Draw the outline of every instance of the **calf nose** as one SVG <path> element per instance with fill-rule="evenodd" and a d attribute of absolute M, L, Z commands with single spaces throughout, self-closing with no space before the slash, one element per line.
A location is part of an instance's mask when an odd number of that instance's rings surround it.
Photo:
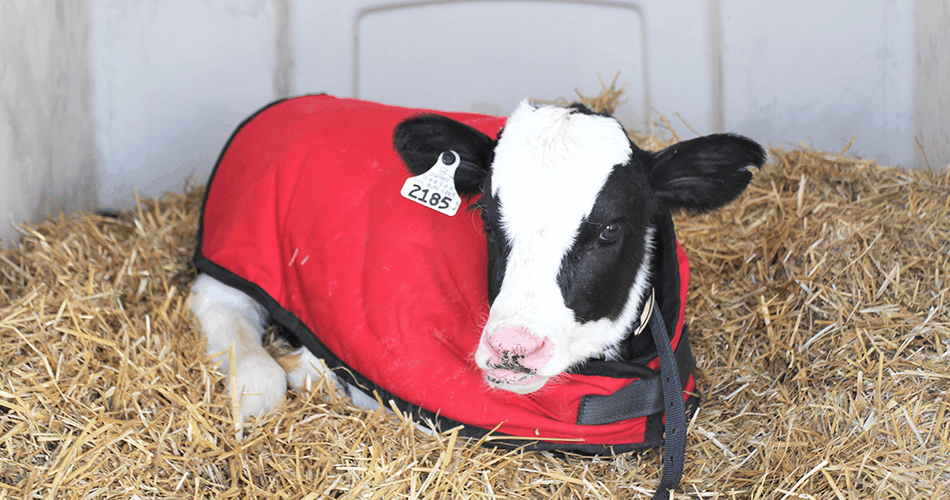
<path fill-rule="evenodd" d="M 487 338 L 487 342 L 490 349 L 490 355 L 489 364 L 496 367 L 516 368 L 519 366 L 528 370 L 537 370 L 546 364 L 552 355 L 552 344 L 548 339 L 536 335 L 526 328 L 517 326 L 503 328 L 492 333 Z"/>

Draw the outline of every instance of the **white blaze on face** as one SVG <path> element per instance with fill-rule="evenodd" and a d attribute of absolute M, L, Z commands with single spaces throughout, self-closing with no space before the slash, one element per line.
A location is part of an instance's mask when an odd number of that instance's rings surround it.
<path fill-rule="evenodd" d="M 572 112 L 570 108 L 547 106 L 536 108 L 523 101 L 507 122 L 495 151 L 491 175 L 492 195 L 497 198 L 500 227 L 511 245 L 502 286 L 493 304 L 476 356 L 476 362 L 485 370 L 492 385 L 521 393 L 532 392 L 575 362 L 597 354 L 622 338 L 608 338 L 624 334 L 636 307 L 629 302 L 616 322 L 605 319 L 579 324 L 565 303 L 556 279 L 562 260 L 573 245 L 581 223 L 589 214 L 613 167 L 628 162 L 632 154 L 630 143 L 619 122 L 609 117 Z M 525 331 L 545 341 L 544 356 L 522 365 L 534 371 L 533 377 L 513 377 L 509 371 L 494 370 L 498 375 L 492 375 L 492 353 L 487 340 L 498 332 Z M 635 287 L 645 291 L 646 277 L 639 276 Z"/>

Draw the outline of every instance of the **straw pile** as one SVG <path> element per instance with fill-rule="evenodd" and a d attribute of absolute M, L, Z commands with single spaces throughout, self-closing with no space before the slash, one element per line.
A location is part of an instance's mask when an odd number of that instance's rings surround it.
<path fill-rule="evenodd" d="M 156 200 L 142 200 L 137 209 L 112 218 L 86 213 L 21 228 L 19 247 L 0 254 L 0 499 L 69 498 L 214 498 L 375 499 L 404 498 L 515 499 L 648 498 L 659 478 L 661 454 L 656 451 L 612 457 L 556 457 L 546 453 L 498 450 L 459 438 L 453 429 L 429 437 L 396 414 L 356 410 L 324 384 L 290 394 L 281 410 L 237 430 L 220 376 L 211 370 L 185 299 L 195 271 L 190 267 L 202 189 L 194 187 Z M 693 262 L 689 317 L 701 378 L 702 406 L 690 425 L 685 476 L 676 498 L 831 499 L 950 498 L 950 168 L 910 172 L 804 147 L 770 150 L 771 160 L 741 200 L 717 213 L 677 218 L 678 234 Z M 677 138 L 668 128 L 636 139 L 653 149 Z"/>

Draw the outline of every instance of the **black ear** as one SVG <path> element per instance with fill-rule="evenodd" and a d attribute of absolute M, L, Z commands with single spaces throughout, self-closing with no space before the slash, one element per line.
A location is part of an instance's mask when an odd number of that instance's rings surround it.
<path fill-rule="evenodd" d="M 401 157 L 412 174 L 418 175 L 427 171 L 434 165 L 443 151 L 453 150 L 459 154 L 461 163 L 456 171 L 455 178 L 457 192 L 468 195 L 479 193 L 480 189 L 487 177 L 493 158 L 495 142 L 492 138 L 470 126 L 438 114 L 425 114 L 411 117 L 398 124 L 394 131 L 393 138 L 394 147 Z"/>
<path fill-rule="evenodd" d="M 736 198 L 747 186 L 753 177 L 750 167 L 761 168 L 766 160 L 765 151 L 758 143 L 741 136 L 730 134 L 715 134 L 678 143 L 654 154 L 650 177 L 650 184 L 660 203 L 668 210 L 680 208 L 699 211 L 713 210 L 722 206 Z"/>

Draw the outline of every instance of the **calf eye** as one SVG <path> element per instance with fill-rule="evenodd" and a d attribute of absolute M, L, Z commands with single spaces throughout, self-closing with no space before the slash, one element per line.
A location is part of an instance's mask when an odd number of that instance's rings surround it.
<path fill-rule="evenodd" d="M 603 243 L 609 244 L 615 242 L 620 236 L 622 232 L 622 228 L 620 224 L 616 222 L 612 222 L 604 226 L 599 236 L 599 240 Z"/>

